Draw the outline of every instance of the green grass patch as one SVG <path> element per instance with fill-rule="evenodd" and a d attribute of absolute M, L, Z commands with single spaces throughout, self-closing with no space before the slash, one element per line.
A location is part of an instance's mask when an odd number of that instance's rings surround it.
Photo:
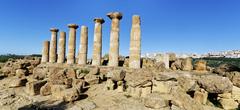
<path fill-rule="evenodd" d="M 211 67 L 217 67 L 222 64 L 231 64 L 239 67 L 240 69 L 240 58 L 199 58 L 197 59 L 193 59 L 193 61 L 194 63 L 199 60 L 203 60 L 207 61 L 207 65 Z"/>

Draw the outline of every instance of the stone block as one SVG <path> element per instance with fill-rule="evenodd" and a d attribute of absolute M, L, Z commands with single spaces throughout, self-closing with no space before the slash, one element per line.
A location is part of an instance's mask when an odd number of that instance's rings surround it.
<path fill-rule="evenodd" d="M 148 96 L 148 93 L 149 95 L 152 91 L 152 88 L 150 87 L 143 87 L 145 88 L 141 88 L 141 97 L 143 97 L 144 98 Z"/>
<path fill-rule="evenodd" d="M 16 72 L 16 76 L 19 78 L 26 77 L 24 76 L 28 75 L 28 70 L 24 69 L 17 69 Z"/>
<path fill-rule="evenodd" d="M 67 78 L 71 78 L 76 79 L 76 71 L 74 69 L 71 68 L 67 69 L 66 73 L 67 77 Z"/>
<path fill-rule="evenodd" d="M 84 78 L 87 83 L 91 85 L 98 84 L 100 83 L 100 77 L 97 75 L 95 75 L 87 74 Z"/>
<path fill-rule="evenodd" d="M 54 99 L 59 100 L 63 100 L 63 91 L 67 89 L 67 86 L 65 85 L 52 85 L 51 88 L 51 92 Z"/>
<path fill-rule="evenodd" d="M 98 75 L 100 71 L 100 70 L 101 69 L 97 67 L 92 69 L 91 69 L 89 73 L 87 74 Z"/>
<path fill-rule="evenodd" d="M 198 60 L 200 61 L 195 62 L 194 66 L 194 70 L 199 71 L 204 71 L 202 72 L 207 71 L 207 62 L 203 60 Z"/>
<path fill-rule="evenodd" d="M 240 88 L 239 88 L 235 86 L 233 86 L 232 93 L 232 97 L 233 99 L 238 101 L 240 104 Z"/>
<path fill-rule="evenodd" d="M 125 86 L 123 81 L 118 81 L 117 84 L 117 92 L 124 92 L 125 90 Z"/>
<path fill-rule="evenodd" d="M 107 79 L 105 87 L 105 90 L 114 90 L 115 85 L 113 81 L 111 79 Z"/>
<path fill-rule="evenodd" d="M 59 100 L 64 100 L 66 102 L 72 102 L 78 100 L 80 96 L 78 90 L 74 88 L 67 88 L 67 86 L 63 85 L 53 85 L 51 88 L 52 95 L 54 99 Z"/>
<path fill-rule="evenodd" d="M 45 78 L 46 78 L 48 70 L 47 68 L 39 68 L 37 67 L 33 69 L 33 77 L 34 79 L 43 80 Z"/>
<path fill-rule="evenodd" d="M 85 81 L 82 79 L 74 79 L 72 83 L 73 88 L 77 89 L 79 93 L 82 93 L 83 91 L 84 86 L 85 88 Z"/>
<path fill-rule="evenodd" d="M 40 95 L 45 96 L 52 94 L 51 93 L 51 86 L 53 86 L 49 83 L 46 83 L 45 85 L 41 87 L 40 91 Z"/>
<path fill-rule="evenodd" d="M 171 88 L 166 82 L 160 81 L 156 81 L 153 83 L 152 92 L 165 93 L 170 93 L 171 89 Z"/>
<path fill-rule="evenodd" d="M 169 106 L 169 101 L 164 99 L 165 98 L 163 98 L 157 93 L 151 93 L 153 94 L 149 94 L 145 99 L 144 97 L 144 104 L 147 108 L 158 109 L 164 108 Z"/>
<path fill-rule="evenodd" d="M 190 58 L 185 58 L 182 62 L 182 70 L 186 71 L 190 71 L 193 70 L 192 58 L 188 57 Z"/>
<path fill-rule="evenodd" d="M 208 94 L 205 90 L 201 90 L 199 91 L 195 91 L 194 96 L 194 100 L 199 103 L 202 104 L 204 104 L 204 106 L 207 102 Z"/>
<path fill-rule="evenodd" d="M 26 92 L 31 95 L 34 96 L 35 95 L 39 95 L 40 94 L 40 90 L 42 86 L 43 86 L 48 82 L 45 80 L 40 80 L 42 81 L 38 81 L 28 82 L 26 85 Z"/>
<path fill-rule="evenodd" d="M 128 87 L 127 91 L 129 95 L 133 97 L 138 97 L 136 98 L 141 97 L 141 95 L 142 89 L 138 87 L 133 88 L 135 87 Z"/>
<path fill-rule="evenodd" d="M 12 88 L 18 87 L 25 86 L 28 81 L 26 78 L 13 78 L 9 83 L 9 87 Z"/>
<path fill-rule="evenodd" d="M 61 92 L 63 92 L 62 95 L 63 93 L 63 98 L 65 102 L 72 102 L 78 100 L 80 97 L 79 92 L 76 90 L 78 89 L 73 88 L 67 89 Z"/>
<path fill-rule="evenodd" d="M 238 107 L 238 103 L 233 100 L 235 99 L 229 99 L 221 98 L 223 99 L 219 99 L 221 100 L 219 101 L 222 106 L 225 110 L 230 110 L 239 108 Z"/>
<path fill-rule="evenodd" d="M 107 73 L 107 77 L 112 79 L 114 81 L 121 81 L 125 78 L 126 72 L 123 70 L 112 70 L 114 71 L 110 71 Z"/>

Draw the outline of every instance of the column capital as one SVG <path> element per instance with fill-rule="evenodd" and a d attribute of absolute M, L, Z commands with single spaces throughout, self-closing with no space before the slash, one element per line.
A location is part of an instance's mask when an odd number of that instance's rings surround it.
<path fill-rule="evenodd" d="M 141 23 L 140 16 L 138 15 L 133 15 L 132 18 L 132 24 L 140 24 Z"/>
<path fill-rule="evenodd" d="M 84 25 L 83 26 L 82 24 L 81 29 L 87 29 L 88 27 Z"/>
<path fill-rule="evenodd" d="M 94 18 L 94 22 L 97 23 L 101 23 L 102 24 L 106 21 L 102 18 Z"/>
<path fill-rule="evenodd" d="M 56 28 L 50 28 L 50 31 L 53 32 L 58 32 L 60 30 Z"/>
<path fill-rule="evenodd" d="M 47 40 L 43 42 L 45 43 L 43 44 L 49 44 L 51 42 Z"/>
<path fill-rule="evenodd" d="M 111 19 L 117 19 L 121 20 L 122 18 L 122 13 L 118 12 L 111 12 L 106 15 Z"/>
<path fill-rule="evenodd" d="M 62 31 L 61 30 L 60 34 L 66 34 L 66 32 Z"/>
<path fill-rule="evenodd" d="M 78 27 L 78 25 L 76 24 L 68 24 L 68 27 L 71 28 L 77 29 Z"/>

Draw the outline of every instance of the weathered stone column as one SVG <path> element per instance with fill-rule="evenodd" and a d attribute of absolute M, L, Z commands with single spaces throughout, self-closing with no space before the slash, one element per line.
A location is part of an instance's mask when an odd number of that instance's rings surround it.
<path fill-rule="evenodd" d="M 101 65 L 102 49 L 102 24 L 105 22 L 104 19 L 100 18 L 95 18 L 94 20 L 95 24 L 94 35 L 94 41 L 92 60 L 92 65 L 99 66 Z"/>
<path fill-rule="evenodd" d="M 50 31 L 51 31 L 51 35 L 50 50 L 50 56 L 49 54 L 50 57 L 49 62 L 53 63 L 57 61 L 57 33 L 59 30 L 55 28 L 51 28 Z"/>
<path fill-rule="evenodd" d="M 189 71 L 193 70 L 192 58 L 190 57 L 186 58 L 185 58 L 182 63 L 183 69 L 183 71 Z"/>
<path fill-rule="evenodd" d="M 78 27 L 78 25 L 76 24 L 69 24 L 68 26 L 70 30 L 69 31 L 69 37 L 68 48 L 67 63 L 68 64 L 74 64 L 75 62 L 75 58 L 76 44 L 76 30 Z"/>
<path fill-rule="evenodd" d="M 65 62 L 65 58 L 66 44 L 66 33 L 64 32 L 60 32 L 59 44 L 58 55 L 57 63 L 64 63 Z"/>
<path fill-rule="evenodd" d="M 44 41 L 43 46 L 42 53 L 42 57 L 41 62 L 44 63 L 48 62 L 49 60 L 49 46 L 50 42 L 48 41 Z"/>
<path fill-rule="evenodd" d="M 87 62 L 87 58 L 88 44 L 88 27 L 84 26 L 81 26 L 81 33 L 80 44 L 79 48 L 80 46 L 79 50 L 78 59 L 78 64 L 85 65 Z"/>
<path fill-rule="evenodd" d="M 156 57 L 156 62 L 161 62 L 165 64 L 165 68 L 168 69 L 169 69 L 169 54 L 158 54 Z"/>
<path fill-rule="evenodd" d="M 110 40 L 110 44 L 109 59 L 108 66 L 116 66 L 114 67 L 118 66 L 119 61 L 118 56 L 119 58 L 119 29 L 120 31 L 119 26 L 119 22 L 122 18 L 122 14 L 119 12 L 110 12 L 112 13 L 108 13 L 107 15 L 112 21 L 111 27 Z"/>
<path fill-rule="evenodd" d="M 129 64 L 129 67 L 132 68 L 140 68 L 141 64 L 140 66 L 141 61 L 140 63 L 141 59 L 141 30 L 140 25 L 141 21 L 140 20 L 140 16 L 136 15 L 135 14 L 132 18 L 132 26 L 131 31 L 130 46 Z"/>

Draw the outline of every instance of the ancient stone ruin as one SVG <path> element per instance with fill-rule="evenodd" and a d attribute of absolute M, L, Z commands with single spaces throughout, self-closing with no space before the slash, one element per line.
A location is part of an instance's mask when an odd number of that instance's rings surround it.
<path fill-rule="evenodd" d="M 60 32 L 60 36 L 58 45 L 57 44 L 58 32 L 59 30 L 55 28 L 50 28 L 51 34 L 51 40 L 49 45 L 49 41 L 44 41 L 43 45 L 42 56 L 42 63 L 62 63 L 73 64 L 86 65 L 87 63 L 88 38 L 88 28 L 85 26 L 81 26 L 81 33 L 79 50 L 77 58 L 75 55 L 76 53 L 76 32 L 79 26 L 76 24 L 68 24 L 69 30 L 68 51 L 66 60 L 65 61 L 66 41 L 66 33 L 64 32 Z M 140 16 L 136 15 L 135 14 L 132 18 L 132 26 L 130 38 L 130 44 L 129 67 L 132 68 L 141 68 L 141 29 L 140 24 L 141 26 Z M 112 12 L 107 14 L 107 16 L 111 19 L 112 23 L 111 22 L 110 43 L 109 58 L 108 62 L 108 66 L 114 67 L 118 67 L 119 65 L 119 40 L 120 34 L 119 36 L 120 27 L 119 29 L 120 23 L 121 18 L 122 20 L 122 14 L 119 12 Z M 95 22 L 94 35 L 93 49 L 92 60 L 91 65 L 96 66 L 101 66 L 102 54 L 102 24 L 105 22 L 103 18 L 95 18 L 94 21 Z M 57 45 L 58 49 L 57 51 Z M 50 45 L 50 50 L 49 48 Z"/>
<path fill-rule="evenodd" d="M 0 65 L 0 109 L 3 110 L 236 110 L 240 108 L 240 68 L 236 66 L 228 64 L 222 64 L 217 67 L 210 67 L 207 61 L 202 59 L 184 58 L 177 57 L 176 53 L 165 53 L 156 55 L 154 58 L 141 57 L 141 41 L 140 16 L 136 15 L 132 16 L 132 26 L 130 35 L 130 48 L 129 57 L 124 57 L 119 55 L 119 25 L 122 18 L 122 14 L 118 12 L 107 13 L 107 15 L 111 20 L 110 47 L 109 56 L 102 56 L 102 24 L 105 22 L 103 18 L 95 18 L 94 20 L 93 53 L 91 61 L 87 60 L 88 42 L 88 28 L 85 26 L 81 26 L 79 49 L 77 54 L 76 45 L 76 33 L 79 26 L 76 24 L 69 24 L 69 35 L 67 37 L 65 32 L 60 32 L 58 40 L 58 34 L 59 30 L 55 28 L 51 28 L 51 41 L 43 41 L 42 58 L 28 56 L 22 59 L 10 59 L 5 63 Z M 68 46 L 65 44 L 68 38 Z"/>

